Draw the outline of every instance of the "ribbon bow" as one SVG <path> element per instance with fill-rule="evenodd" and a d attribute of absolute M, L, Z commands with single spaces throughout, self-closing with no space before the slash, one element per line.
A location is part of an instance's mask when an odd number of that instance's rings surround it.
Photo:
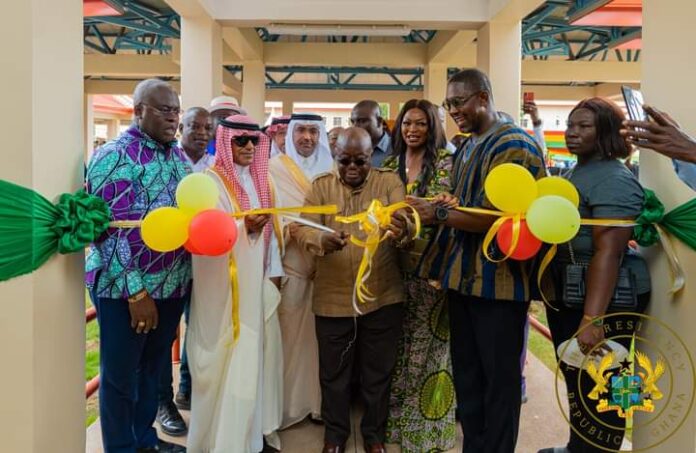
<path fill-rule="evenodd" d="M 358 307 L 357 300 L 364 304 L 375 300 L 375 296 L 367 289 L 367 281 L 371 275 L 373 258 L 377 251 L 379 244 L 390 236 L 389 232 L 383 231 L 390 225 L 392 214 L 401 209 L 408 209 L 413 213 L 415 224 L 414 240 L 420 234 L 421 224 L 417 211 L 405 202 L 401 202 L 385 206 L 376 198 L 370 204 L 367 210 L 361 213 L 350 216 L 336 216 L 336 221 L 345 224 L 359 223 L 359 227 L 366 235 L 365 241 L 360 240 L 352 235 L 350 239 L 353 244 L 364 249 L 363 256 L 358 271 L 353 294 L 353 308 L 359 314 L 363 314 Z"/>

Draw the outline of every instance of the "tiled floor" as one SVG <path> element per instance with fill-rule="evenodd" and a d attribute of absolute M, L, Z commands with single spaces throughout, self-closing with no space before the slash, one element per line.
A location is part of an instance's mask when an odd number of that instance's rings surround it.
<path fill-rule="evenodd" d="M 526 371 L 529 402 L 522 407 L 517 453 L 536 453 L 540 448 L 563 445 L 567 438 L 569 429 L 561 413 L 555 396 L 554 383 L 554 374 L 530 353 Z M 283 453 L 320 453 L 323 445 L 323 428 L 307 421 L 280 433 Z M 87 438 L 86 453 L 102 453 L 99 425 L 98 421 L 87 430 Z M 347 446 L 347 451 L 353 453 L 363 453 L 362 438 L 359 432 L 359 413 L 353 413 L 353 435 Z M 457 447 L 447 453 L 461 452 L 462 438 L 460 433 Z M 401 449 L 395 445 L 388 445 L 388 453 L 398 453 Z M 185 444 L 185 438 L 172 439 L 162 436 L 173 442 Z M 186 420 L 189 416 L 188 412 L 182 412 Z M 565 391 L 560 395 L 565 399 Z"/>

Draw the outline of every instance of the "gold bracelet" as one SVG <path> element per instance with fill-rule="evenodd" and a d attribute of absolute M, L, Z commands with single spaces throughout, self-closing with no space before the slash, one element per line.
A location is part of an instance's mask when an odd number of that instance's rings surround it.
<path fill-rule="evenodd" d="M 134 295 L 134 296 L 128 298 L 129 303 L 136 303 L 148 296 L 147 295 L 147 291 L 146 290 L 142 290 Z"/>

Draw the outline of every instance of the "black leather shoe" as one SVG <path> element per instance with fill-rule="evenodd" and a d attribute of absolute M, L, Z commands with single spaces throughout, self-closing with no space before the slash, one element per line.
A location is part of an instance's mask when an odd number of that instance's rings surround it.
<path fill-rule="evenodd" d="M 185 394 L 181 392 L 178 392 L 175 397 L 175 403 L 177 407 L 181 410 L 190 410 L 191 406 L 191 403 L 190 394 Z"/>
<path fill-rule="evenodd" d="M 569 451 L 567 447 L 551 447 L 549 448 L 545 448 L 540 450 L 539 449 L 537 453 L 570 453 L 570 449 Z"/>
<path fill-rule="evenodd" d="M 171 436 L 177 437 L 185 435 L 187 432 L 187 428 L 186 424 L 174 403 L 170 401 L 169 403 L 160 404 L 156 419 L 161 426 L 163 432 Z"/>
<path fill-rule="evenodd" d="M 139 453 L 186 453 L 186 448 L 182 446 L 164 441 L 160 439 L 158 441 L 158 445 L 154 447 L 137 449 L 136 452 Z"/>

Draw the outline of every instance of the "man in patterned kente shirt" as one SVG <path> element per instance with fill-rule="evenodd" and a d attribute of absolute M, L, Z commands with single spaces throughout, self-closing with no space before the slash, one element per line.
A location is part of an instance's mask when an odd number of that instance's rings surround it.
<path fill-rule="evenodd" d="M 86 282 L 97 310 L 100 329 L 100 418 L 105 452 L 184 452 L 184 448 L 159 440 L 153 425 L 157 411 L 159 376 L 166 360 L 181 317 L 185 300 L 191 296 L 191 257 L 183 248 L 164 253 L 152 251 L 143 242 L 139 228 L 125 229 L 111 228 L 92 245 L 86 266 Z M 151 78 L 140 83 L 134 91 L 134 121 L 130 128 L 113 141 L 100 148 L 90 160 L 87 177 L 87 192 L 103 198 L 110 206 L 114 220 L 141 220 L 153 209 L 175 205 L 175 192 L 179 181 L 191 171 L 175 140 L 180 110 L 178 96 L 169 84 Z"/>

